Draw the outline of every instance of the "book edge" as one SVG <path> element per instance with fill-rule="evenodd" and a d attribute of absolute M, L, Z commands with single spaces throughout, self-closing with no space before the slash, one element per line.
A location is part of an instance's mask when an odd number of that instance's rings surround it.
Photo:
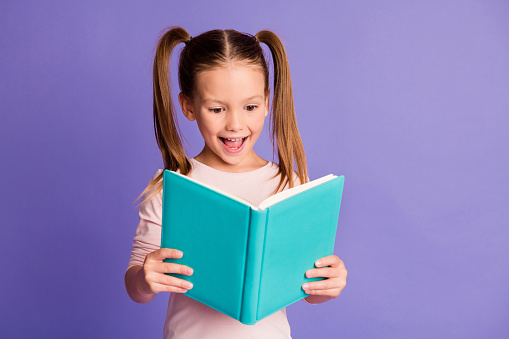
<path fill-rule="evenodd" d="M 277 193 L 267 198 L 261 202 L 257 207 L 261 209 L 266 209 L 269 207 L 285 200 L 315 187 L 319 186 L 332 180 L 339 177 L 333 174 L 330 174 L 314 180 L 304 184 L 297 186 L 291 188 Z"/>

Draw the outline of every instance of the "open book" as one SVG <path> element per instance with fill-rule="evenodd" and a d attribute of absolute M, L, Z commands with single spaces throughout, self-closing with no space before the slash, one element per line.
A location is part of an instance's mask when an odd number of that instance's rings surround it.
<path fill-rule="evenodd" d="M 330 175 L 275 194 L 256 206 L 245 200 L 177 173 L 165 169 L 163 177 L 163 206 L 161 247 L 178 249 L 184 253 L 182 258 L 164 260 L 193 267 L 193 276 L 173 275 L 193 283 L 193 288 L 185 294 L 245 324 L 253 324 L 279 310 L 307 296 L 301 286 L 306 282 L 318 280 L 322 278 L 305 278 L 305 271 L 314 268 L 314 261 L 333 253 L 344 180 L 343 176 Z"/>

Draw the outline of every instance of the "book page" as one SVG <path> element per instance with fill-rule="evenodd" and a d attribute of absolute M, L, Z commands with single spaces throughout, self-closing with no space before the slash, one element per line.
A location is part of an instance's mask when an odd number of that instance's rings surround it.
<path fill-rule="evenodd" d="M 258 207 L 259 210 L 263 210 L 270 206 L 275 204 L 288 198 L 316 186 L 333 179 L 338 177 L 332 174 L 330 174 L 323 177 L 309 182 L 286 190 L 278 193 L 262 201 Z"/>
<path fill-rule="evenodd" d="M 252 203 L 240 197 L 233 194 L 229 193 L 214 186 L 206 184 L 202 182 L 176 172 L 172 172 L 188 180 L 196 183 L 211 190 L 219 193 L 232 199 L 249 206 L 254 209 L 257 210 L 260 209 Z"/>
<path fill-rule="evenodd" d="M 252 203 L 240 197 L 222 190 L 218 188 L 204 183 L 179 173 L 172 172 L 186 179 L 196 183 L 211 190 L 215 191 L 221 194 L 239 202 L 249 206 L 255 210 L 264 210 L 264 209 L 299 193 L 321 184 L 337 177 L 336 175 L 330 174 L 318 179 L 309 182 L 286 190 L 278 193 L 269 197 L 261 202 L 259 206 L 256 206 Z"/>

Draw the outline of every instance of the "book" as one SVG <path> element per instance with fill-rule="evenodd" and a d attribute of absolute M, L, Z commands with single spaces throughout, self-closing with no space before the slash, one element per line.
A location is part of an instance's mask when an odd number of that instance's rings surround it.
<path fill-rule="evenodd" d="M 172 275 L 191 282 L 193 286 L 186 295 L 243 323 L 250 325 L 307 296 L 301 287 L 304 283 L 324 278 L 305 278 L 305 271 L 314 268 L 315 261 L 333 253 L 344 181 L 344 176 L 329 175 L 272 195 L 257 206 L 243 199 L 175 172 L 165 170 L 163 176 L 163 201 L 161 247 L 178 249 L 183 252 L 183 257 L 178 259 L 165 259 L 165 261 L 186 265 L 194 269 L 193 275 L 188 276 L 177 274 Z"/>

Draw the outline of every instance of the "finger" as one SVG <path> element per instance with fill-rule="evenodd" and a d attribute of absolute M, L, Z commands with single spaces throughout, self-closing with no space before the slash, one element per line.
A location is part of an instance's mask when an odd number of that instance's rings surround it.
<path fill-rule="evenodd" d="M 341 271 L 336 268 L 329 267 L 325 267 L 323 268 L 313 269 L 306 271 L 306 277 L 309 278 L 319 277 L 328 278 L 335 278 L 341 275 Z"/>
<path fill-rule="evenodd" d="M 335 255 L 332 255 L 328 256 L 321 258 L 315 262 L 315 266 L 318 267 L 323 267 L 327 266 L 336 267 L 342 264 L 343 263 L 341 259 L 340 259 Z"/>
<path fill-rule="evenodd" d="M 323 290 L 319 289 L 317 290 L 304 290 L 305 293 L 309 295 L 313 295 L 326 296 L 331 298 L 335 298 L 339 296 L 341 293 L 341 289 L 329 289 Z"/>
<path fill-rule="evenodd" d="M 311 282 L 303 284 L 302 288 L 307 294 L 328 295 L 332 296 L 337 297 L 346 286 L 346 277 L 343 277 L 335 279 L 330 278 L 321 281 Z"/>
<path fill-rule="evenodd" d="M 161 274 L 157 274 L 152 277 L 152 284 L 156 284 L 175 287 L 188 290 L 192 288 L 193 288 L 193 284 L 190 282 L 183 279 L 180 279 L 173 276 Z M 153 285 L 152 288 L 154 288 Z"/>
<path fill-rule="evenodd" d="M 154 284 L 154 288 L 156 293 L 163 292 L 183 293 L 185 293 L 189 290 L 188 289 L 172 286 L 161 284 Z"/>
<path fill-rule="evenodd" d="M 320 268 L 317 268 L 306 271 L 306 277 L 311 278 L 315 277 L 334 278 L 342 278 L 346 280 L 347 275 L 347 271 L 343 263 L 340 263 L 340 265 L 336 267 L 332 266 L 328 266 Z"/>
<path fill-rule="evenodd" d="M 301 286 L 305 293 L 312 294 L 319 294 L 324 295 L 328 293 L 323 291 L 331 291 L 331 296 L 338 291 L 340 292 L 346 286 L 346 282 L 339 279 L 328 279 L 324 280 L 306 283 Z M 323 292 L 315 292 L 317 291 L 321 291 Z"/>
<path fill-rule="evenodd" d="M 312 282 L 304 283 L 302 287 L 304 291 L 308 290 L 312 291 L 313 290 L 321 290 L 336 289 L 341 287 L 340 284 L 339 279 L 324 279 L 326 280 Z"/>
<path fill-rule="evenodd" d="M 183 265 L 172 263 L 160 263 L 159 268 L 160 268 L 159 272 L 161 273 L 165 273 L 180 274 L 189 276 L 193 274 L 193 269 L 190 267 Z"/>
<path fill-rule="evenodd" d="M 181 251 L 174 249 L 166 248 L 162 248 L 160 249 L 155 251 L 147 255 L 147 258 L 150 258 L 150 260 L 157 261 L 161 261 L 167 258 L 173 258 L 177 259 L 182 257 L 183 255 L 182 251 Z"/>

